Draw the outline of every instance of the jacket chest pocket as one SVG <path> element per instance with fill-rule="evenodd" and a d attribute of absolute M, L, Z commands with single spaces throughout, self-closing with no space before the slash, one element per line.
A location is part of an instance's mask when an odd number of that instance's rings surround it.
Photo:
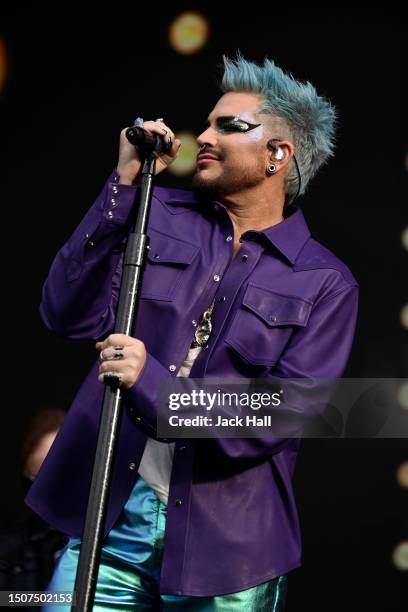
<path fill-rule="evenodd" d="M 306 326 L 311 312 L 312 302 L 293 296 L 283 295 L 269 289 L 250 284 L 248 284 L 241 306 L 237 310 L 225 339 L 226 343 L 231 347 L 245 360 L 254 365 L 269 366 L 276 364 L 285 348 L 293 332 L 297 328 Z"/>
<path fill-rule="evenodd" d="M 177 238 L 162 233 L 156 230 L 149 229 L 148 233 L 150 240 L 146 266 L 142 283 L 141 298 L 145 299 L 166 300 L 171 300 L 182 281 L 183 274 L 196 257 L 199 251 L 198 247 Z"/>

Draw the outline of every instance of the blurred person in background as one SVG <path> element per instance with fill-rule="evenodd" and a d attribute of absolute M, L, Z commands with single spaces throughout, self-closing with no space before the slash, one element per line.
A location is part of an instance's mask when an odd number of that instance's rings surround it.
<path fill-rule="evenodd" d="M 36 514 L 25 505 L 15 528 L 0 530 L 0 590 L 44 590 L 53 572 L 56 556 L 63 546 L 66 539 L 61 533 L 53 529 Z M 22 483 L 24 494 L 28 492 L 54 440 L 65 417 L 65 411 L 58 409 L 44 409 L 35 414 L 29 422 L 27 427 L 20 454 L 20 467 Z M 16 509 L 17 516 L 20 509 Z"/>

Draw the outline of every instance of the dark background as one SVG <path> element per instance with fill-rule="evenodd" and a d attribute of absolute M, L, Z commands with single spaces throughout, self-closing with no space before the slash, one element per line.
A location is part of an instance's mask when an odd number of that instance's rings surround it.
<path fill-rule="evenodd" d="M 223 53 L 234 55 L 238 47 L 246 58 L 259 61 L 266 55 L 300 80 L 309 80 L 338 107 L 340 123 L 336 155 L 311 184 L 307 194 L 300 201 L 313 236 L 347 263 L 360 284 L 359 318 L 353 350 L 345 377 L 408 377 L 407 336 L 400 323 L 400 310 L 407 301 L 407 251 L 402 248 L 401 232 L 408 223 L 406 192 L 406 141 L 404 134 L 406 107 L 406 32 L 398 15 L 388 24 L 382 16 L 370 23 L 352 15 L 326 14 L 324 19 L 279 12 L 269 3 L 255 6 L 217 5 L 204 8 L 190 4 L 157 5 L 128 13 L 121 6 L 109 6 L 87 21 L 80 13 L 67 16 L 63 10 L 39 14 L 37 10 L 12 11 L 2 19 L 2 33 L 8 56 L 7 78 L 0 97 L 1 142 L 6 156 L 2 165 L 3 277 L 3 355 L 5 359 L 3 383 L 1 517 L 3 527 L 19 516 L 21 499 L 17 458 L 26 421 L 40 408 L 68 408 L 95 355 L 93 343 L 63 340 L 47 331 L 38 314 L 41 287 L 53 257 L 91 205 L 117 161 L 119 132 L 139 115 L 148 120 L 162 115 L 174 131 L 192 130 L 197 133 L 218 98 L 216 67 Z M 407 536 L 407 491 L 397 484 L 395 472 L 408 455 L 407 440 L 305 440 L 298 461 L 294 481 L 303 531 L 303 567 L 290 574 L 287 611 L 403 610 L 407 601 L 407 574 L 394 567 L 391 558 L 394 547 Z M 182 9 L 198 9 L 210 22 L 212 33 L 206 48 L 193 56 L 181 56 L 171 49 L 167 41 L 168 24 Z M 189 180 L 161 174 L 159 184 L 189 188 Z"/>

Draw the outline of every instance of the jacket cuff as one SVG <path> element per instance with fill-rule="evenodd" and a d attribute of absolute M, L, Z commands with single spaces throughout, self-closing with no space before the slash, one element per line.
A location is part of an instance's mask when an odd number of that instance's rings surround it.
<path fill-rule="evenodd" d="M 132 220 L 131 215 L 135 198 L 135 194 L 139 186 L 134 186 L 118 184 L 120 177 L 116 169 L 115 169 L 110 176 L 107 183 L 107 191 L 103 206 L 103 219 L 106 224 L 128 224 Z"/>
<path fill-rule="evenodd" d="M 157 407 L 158 385 L 161 379 L 174 377 L 162 364 L 148 352 L 145 364 L 134 385 L 124 392 L 124 398 L 130 415 L 134 423 L 146 430 L 151 437 L 157 438 Z M 162 440 L 167 442 L 167 439 Z"/>

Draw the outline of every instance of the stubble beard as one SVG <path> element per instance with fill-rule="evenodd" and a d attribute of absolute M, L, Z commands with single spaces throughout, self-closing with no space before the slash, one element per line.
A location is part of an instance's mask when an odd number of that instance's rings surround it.
<path fill-rule="evenodd" d="M 202 176 L 202 172 L 197 170 L 192 179 L 192 189 L 196 196 L 201 199 L 212 200 L 220 200 L 226 197 L 240 192 L 257 185 L 262 177 L 257 172 L 245 170 L 243 171 L 225 171 L 220 175 L 213 179 Z"/>

